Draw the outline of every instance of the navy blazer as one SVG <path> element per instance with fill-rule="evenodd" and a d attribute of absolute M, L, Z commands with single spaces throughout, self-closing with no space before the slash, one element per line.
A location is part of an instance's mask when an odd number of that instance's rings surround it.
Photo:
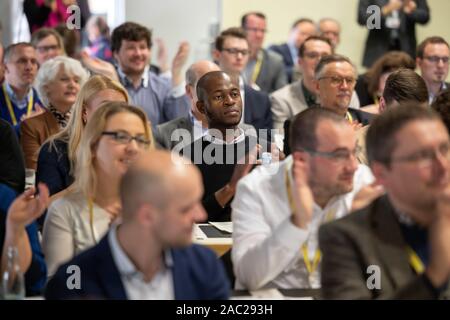
<path fill-rule="evenodd" d="M 278 45 L 273 45 L 269 47 L 269 50 L 271 50 L 277 53 L 282 56 L 284 65 L 285 65 L 286 73 L 288 78 L 288 82 L 292 84 L 293 71 L 295 63 L 294 63 L 289 47 L 287 43 L 282 44 Z"/>
<path fill-rule="evenodd" d="M 244 123 L 252 125 L 257 131 L 259 137 L 259 129 L 267 129 L 269 130 L 273 128 L 273 123 L 271 111 L 271 102 L 268 95 L 262 91 L 258 91 L 254 89 L 247 85 L 244 85 L 244 93 L 245 97 L 244 108 Z"/>
<path fill-rule="evenodd" d="M 59 268 L 46 287 L 45 294 L 45 299 L 116 299 L 123 300 L 128 299 L 118 270 L 113 258 L 107 235 L 96 246 L 83 252 L 64 265 Z M 192 245 L 182 249 L 172 249 L 171 252 L 174 264 L 172 270 L 174 285 L 175 300 L 187 300 L 228 299 L 230 292 L 229 284 L 222 264 L 211 250 L 197 245 Z M 80 267 L 81 274 L 80 289 L 68 289 L 66 282 L 73 273 L 66 272 L 71 264 Z"/>

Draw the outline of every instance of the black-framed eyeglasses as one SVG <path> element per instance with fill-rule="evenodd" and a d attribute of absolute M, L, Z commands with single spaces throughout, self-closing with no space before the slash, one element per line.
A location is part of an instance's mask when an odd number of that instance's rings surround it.
<path fill-rule="evenodd" d="M 341 149 L 329 152 L 312 150 L 302 148 L 299 150 L 306 152 L 312 156 L 317 157 L 321 157 L 330 159 L 340 163 L 344 163 L 349 161 L 352 157 L 356 157 L 356 156 L 360 151 L 361 153 L 361 148 L 360 146 L 356 146 L 353 150 L 343 149 Z"/>
<path fill-rule="evenodd" d="M 441 144 L 437 149 L 426 149 L 420 150 L 411 154 L 390 159 L 390 162 L 406 162 L 415 163 L 421 167 L 429 167 L 438 160 L 439 156 L 448 160 L 450 160 L 450 142 Z"/>
<path fill-rule="evenodd" d="M 319 60 L 323 57 L 329 55 L 329 53 L 322 54 L 317 52 L 306 52 L 302 55 L 310 59 L 315 59 Z"/>
<path fill-rule="evenodd" d="M 356 79 L 351 77 L 330 76 L 322 76 L 324 77 L 320 77 L 318 80 L 326 79 L 330 79 L 330 81 L 331 85 L 336 86 L 341 86 L 344 82 L 344 80 L 347 84 L 347 85 L 351 87 L 355 85 L 356 83 Z"/>
<path fill-rule="evenodd" d="M 244 56 L 246 56 L 251 52 L 247 49 L 243 49 L 231 48 L 222 48 L 222 51 L 224 51 L 232 55 L 238 56 L 236 55 L 240 54 Z"/>
<path fill-rule="evenodd" d="M 123 131 L 104 131 L 103 130 L 102 135 L 107 135 L 112 137 L 112 139 L 120 144 L 127 144 L 131 143 L 132 140 L 135 140 L 139 147 L 146 148 L 151 144 L 151 141 L 149 140 L 144 136 L 140 135 L 136 136 L 132 136 L 128 133 Z"/>
<path fill-rule="evenodd" d="M 432 63 L 439 63 L 441 61 L 445 64 L 449 63 L 449 57 L 447 56 L 448 57 L 431 56 L 425 56 L 424 59 L 425 59 Z"/>

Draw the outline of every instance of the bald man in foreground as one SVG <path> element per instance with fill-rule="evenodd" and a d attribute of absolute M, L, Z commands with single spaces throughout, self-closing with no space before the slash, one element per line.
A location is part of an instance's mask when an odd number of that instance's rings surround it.
<path fill-rule="evenodd" d="M 108 234 L 94 247 L 84 252 L 60 268 L 48 284 L 45 294 L 46 299 L 128 299 L 135 300 L 158 299 L 181 299 L 185 300 L 204 299 L 225 299 L 229 297 L 230 288 L 222 266 L 212 251 L 206 248 L 191 244 L 193 225 L 196 221 L 205 219 L 206 215 L 200 201 L 203 193 L 200 173 L 196 167 L 177 156 L 164 151 L 151 151 L 143 156 L 130 168 L 121 181 L 120 192 L 122 203 L 122 225 L 112 227 Z"/>

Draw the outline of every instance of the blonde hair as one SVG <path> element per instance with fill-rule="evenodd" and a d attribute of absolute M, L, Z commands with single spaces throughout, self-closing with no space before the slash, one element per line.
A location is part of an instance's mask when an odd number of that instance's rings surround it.
<path fill-rule="evenodd" d="M 49 149 L 53 148 L 57 151 L 55 142 L 58 140 L 62 141 L 68 144 L 68 156 L 70 167 L 70 173 L 73 174 L 75 166 L 76 154 L 78 149 L 85 125 L 86 125 L 83 119 L 83 113 L 89 100 L 93 98 L 100 91 L 108 89 L 114 90 L 122 94 L 128 103 L 130 100 L 127 91 L 120 83 L 107 77 L 99 75 L 95 75 L 90 78 L 83 86 L 80 90 L 72 109 L 72 114 L 68 124 L 62 131 L 49 138 Z"/>
<path fill-rule="evenodd" d="M 95 199 L 95 192 L 97 185 L 97 174 L 93 162 L 96 149 L 99 141 L 106 126 L 108 119 L 114 115 L 120 113 L 131 113 L 136 115 L 141 119 L 145 129 L 145 138 L 151 141 L 149 149 L 154 149 L 154 143 L 149 121 L 145 113 L 141 108 L 130 105 L 124 102 L 107 102 L 94 112 L 91 119 L 86 126 L 80 142 L 79 148 L 76 153 L 75 172 L 74 191 L 82 192 L 87 198 Z"/>

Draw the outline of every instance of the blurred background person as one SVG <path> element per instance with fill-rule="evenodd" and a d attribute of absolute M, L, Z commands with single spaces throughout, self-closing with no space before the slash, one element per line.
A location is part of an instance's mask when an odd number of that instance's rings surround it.
<path fill-rule="evenodd" d="M 91 16 L 88 21 L 86 25 L 86 31 L 89 42 L 89 46 L 84 48 L 84 49 L 91 57 L 95 57 L 113 63 L 113 57 L 111 49 L 110 36 L 110 30 L 105 19 L 101 16 Z"/>

